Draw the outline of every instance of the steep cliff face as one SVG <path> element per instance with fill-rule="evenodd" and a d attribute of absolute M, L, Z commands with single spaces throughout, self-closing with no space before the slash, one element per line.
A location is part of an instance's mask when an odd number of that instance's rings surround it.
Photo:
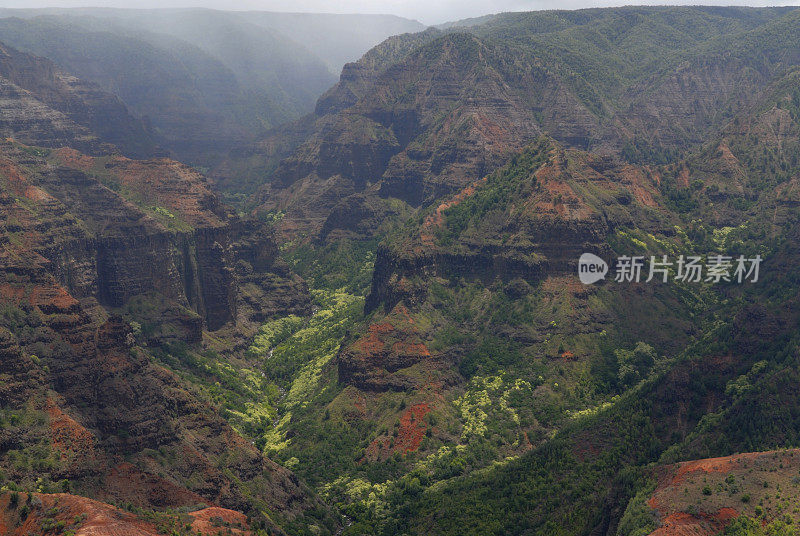
<path fill-rule="evenodd" d="M 108 307 L 120 307 L 133 296 L 153 291 L 171 299 L 195 306 L 205 317 L 211 328 L 215 328 L 233 317 L 232 281 L 215 237 L 226 243 L 225 224 L 210 211 L 208 221 L 196 227 L 190 227 L 190 212 L 174 214 L 164 207 L 146 207 L 147 199 L 137 200 L 146 208 L 140 208 L 84 171 L 61 165 L 59 151 L 52 162 L 26 155 L 22 148 L 6 143 L 5 191 L 18 191 L 34 210 L 26 212 L 17 201 L 8 206 L 7 218 L 19 222 L 20 246 L 30 247 L 52 262 L 52 272 L 79 298 L 92 297 Z M 169 221 L 186 217 L 179 229 L 160 223 L 156 217 Z M 158 187 L 151 185 L 152 195 L 159 195 Z M 187 186 L 197 177 L 185 176 Z M 111 169 L 119 170 L 119 163 L 115 159 Z M 134 174 L 129 183 L 141 177 Z M 69 156 L 82 160 L 70 151 Z"/>
<path fill-rule="evenodd" d="M 50 60 L 21 52 L 0 43 L 0 84 L 4 97 L 4 118 L 2 124 L 3 136 L 16 138 L 28 144 L 46 147 L 73 147 L 92 153 L 107 152 L 115 147 L 127 154 L 140 157 L 152 154 L 155 149 L 152 135 L 143 122 L 133 117 L 119 99 L 95 86 L 59 70 Z"/>
<path fill-rule="evenodd" d="M 2 417 L 12 419 L 0 437 L 4 446 L 0 460 L 8 478 L 27 486 L 40 477 L 49 482 L 69 479 L 78 493 L 108 501 L 129 502 L 145 509 L 210 504 L 248 512 L 262 505 L 276 514 L 263 522 L 274 528 L 319 507 L 293 475 L 268 460 L 201 399 L 186 390 L 184 381 L 155 363 L 154 357 L 137 344 L 134 330 L 122 317 L 108 313 L 144 295 L 158 317 L 147 320 L 181 326 L 180 342 L 200 343 L 201 327 L 188 312 L 190 308 L 200 314 L 207 329 L 216 329 L 235 320 L 253 322 L 249 315 L 270 314 L 253 303 L 241 313 L 237 308 L 243 283 L 267 293 L 288 284 L 297 286 L 299 296 L 289 295 L 303 309 L 303 284 L 285 268 L 275 271 L 275 247 L 268 232 L 251 244 L 247 237 L 259 235 L 260 226 L 231 218 L 210 192 L 200 174 L 169 160 L 133 161 L 118 157 L 91 158 L 72 150 L 46 151 L 8 141 L 3 144 L 0 196 L 2 231 L 2 342 L 4 383 Z M 236 259 L 256 266 L 249 280 L 234 274 Z M 279 296 L 272 296 L 271 312 L 296 311 Z M 156 333 L 154 344 L 173 341 Z M 31 455 L 47 461 L 31 462 Z"/>
<path fill-rule="evenodd" d="M 690 186 L 698 191 L 698 201 L 690 208 L 693 215 L 704 214 L 704 219 L 716 226 L 737 226 L 752 213 L 771 216 L 763 221 L 764 228 L 784 233 L 794 223 L 798 201 L 798 172 L 800 168 L 797 152 L 800 147 L 800 79 L 796 68 L 763 90 L 748 112 L 737 114 L 703 149 L 686 160 L 668 168 L 665 177 L 674 190 L 685 193 Z"/>
<path fill-rule="evenodd" d="M 235 256 L 234 271 L 238 290 L 236 296 L 237 325 L 255 328 L 268 319 L 288 314 L 307 315 L 313 310 L 309 290 L 304 280 L 294 273 L 280 256 L 277 241 L 273 231 L 256 222 L 250 221 L 239 221 L 234 225 L 232 234 L 236 239 L 231 246 Z"/>
<path fill-rule="evenodd" d="M 624 139 L 627 132 L 632 140 L 634 136 L 644 145 L 657 150 L 676 153 L 687 147 L 696 147 L 701 145 L 731 118 L 733 110 L 742 110 L 755 101 L 760 93 L 770 82 L 768 74 L 745 60 L 722 56 L 708 56 L 679 67 L 654 84 L 652 80 L 629 90 L 632 101 L 626 110 L 620 112 L 615 119 Z"/>
<path fill-rule="evenodd" d="M 558 77 L 536 61 L 524 68 L 513 61 L 515 51 L 500 45 L 488 44 L 469 34 L 449 34 L 438 37 L 431 32 L 411 38 L 390 40 L 357 63 L 345 67 L 339 84 L 319 100 L 317 130 L 294 154 L 279 165 L 263 196 L 265 207 L 287 211 L 286 225 L 316 231 L 343 198 L 361 193 L 359 204 L 365 207 L 375 206 L 377 197 L 395 197 L 415 206 L 455 191 L 502 164 L 513 153 L 532 140 L 546 127 L 567 138 L 585 138 L 595 121 Z"/>
<path fill-rule="evenodd" d="M 298 287 L 297 295 L 291 290 L 284 292 L 285 300 L 275 296 L 271 311 L 295 311 L 292 301 L 304 308 L 303 287 L 286 268 L 275 264 L 277 253 L 268 232 L 259 231 L 259 224 L 239 222 L 221 206 L 200 174 L 188 167 L 169 160 L 134 161 L 121 157 L 89 157 L 68 149 L 42 153 L 44 158 L 31 153 L 31 149 L 11 143 L 5 143 L 2 176 L 6 203 L 4 207 L 6 238 L 14 249 L 29 248 L 50 261 L 50 271 L 77 299 L 94 298 L 102 305 L 113 308 L 123 307 L 133 296 L 156 293 L 166 299 L 189 307 L 201 315 L 209 329 L 217 329 L 237 318 L 237 304 L 247 283 L 253 292 Z M 247 236 L 261 232 L 260 243 L 265 249 L 258 261 L 260 279 L 240 282 L 235 273 L 236 261 L 253 257 L 253 246 L 247 244 Z M 258 312 L 257 304 L 250 304 L 250 315 L 271 314 Z"/>
<path fill-rule="evenodd" d="M 336 527 L 326 508 L 288 471 L 270 461 L 223 418 L 216 403 L 181 376 L 158 364 L 170 347 L 201 352 L 206 332 L 228 328 L 221 337 L 233 347 L 246 332 L 271 315 L 309 312 L 310 300 L 305 284 L 281 262 L 271 230 L 261 222 L 237 218 L 220 203 L 201 173 L 170 159 L 134 160 L 121 156 L 103 135 L 103 127 L 126 142 L 128 113 L 117 100 L 57 71 L 50 62 L 4 48 L 0 58 L 8 136 L 0 145 L 0 348 L 4 389 L 0 389 L 0 464 L 5 478 L 27 489 L 70 491 L 104 501 L 129 504 L 146 510 L 204 505 L 211 509 L 189 520 L 173 519 L 178 526 L 197 524 L 197 531 L 210 531 L 218 515 L 238 521 L 243 532 L 249 524 L 280 534 L 287 525 Z M 30 505 L 24 514 L 4 506 L 2 530 L 30 533 L 52 521 Z M 63 501 L 76 504 L 75 518 L 88 498 L 65 496 Z M 150 529 L 129 518 L 118 530 Z"/>

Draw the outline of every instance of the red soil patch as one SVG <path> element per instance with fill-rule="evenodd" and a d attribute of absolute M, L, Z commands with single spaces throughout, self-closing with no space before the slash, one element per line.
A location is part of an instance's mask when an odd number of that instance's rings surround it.
<path fill-rule="evenodd" d="M 425 435 L 427 428 L 424 418 L 430 411 L 430 406 L 426 403 L 418 403 L 406 409 L 400 416 L 398 431 L 393 443 L 389 436 L 378 437 L 369 446 L 365 457 L 372 458 L 386 458 L 396 452 L 404 453 L 417 451 Z"/>
<path fill-rule="evenodd" d="M 718 149 L 722 154 L 722 158 L 726 163 L 732 167 L 739 167 L 739 162 L 738 158 L 734 155 L 726 143 L 722 142 L 718 147 Z"/>
<path fill-rule="evenodd" d="M 27 178 L 23 176 L 16 164 L 9 160 L 5 159 L 0 159 L 0 176 L 4 177 L 8 189 L 18 196 L 24 196 L 29 184 L 29 182 Z"/>
<path fill-rule="evenodd" d="M 32 185 L 27 187 L 26 188 L 24 194 L 25 197 L 31 200 L 39 202 L 54 201 L 56 200 L 49 194 L 40 188 Z"/>
<path fill-rule="evenodd" d="M 662 176 L 661 175 L 657 170 L 653 169 L 648 166 L 646 166 L 646 168 L 650 173 L 653 180 L 656 185 L 660 188 L 662 180 Z"/>
<path fill-rule="evenodd" d="M 144 472 L 127 462 L 123 462 L 109 471 L 104 478 L 103 489 L 111 497 L 118 497 L 139 506 L 153 505 L 159 507 L 174 507 L 200 505 L 213 505 L 208 500 L 186 489 L 153 474 Z"/>
<path fill-rule="evenodd" d="M 366 359 L 383 357 L 388 352 L 400 355 L 431 357 L 429 350 L 423 342 L 404 342 L 409 338 L 417 338 L 419 333 L 411 326 L 414 322 L 409 312 L 403 305 L 398 305 L 392 311 L 382 322 L 370 325 L 366 334 L 355 342 L 352 347 Z"/>
<path fill-rule="evenodd" d="M 566 291 L 571 294 L 577 296 L 584 296 L 588 294 L 587 286 L 581 283 L 575 277 L 569 277 L 549 276 L 542 283 L 542 290 L 549 295 L 559 295 Z"/>
<path fill-rule="evenodd" d="M 46 314 L 61 313 L 67 313 L 73 311 L 80 303 L 60 286 L 35 286 L 31 291 L 29 298 L 31 305 L 38 307 Z"/>
<path fill-rule="evenodd" d="M 430 411 L 430 406 L 426 403 L 421 403 L 413 405 L 409 408 L 401 415 L 398 436 L 395 441 L 394 452 L 409 452 L 416 451 L 421 443 L 427 429 L 424 418 Z"/>
<path fill-rule="evenodd" d="M 42 524 L 45 519 L 51 519 L 55 522 L 63 522 L 66 530 L 73 530 L 76 536 L 156 536 L 161 534 L 153 524 L 143 521 L 132 514 L 120 510 L 112 506 L 83 497 L 67 494 L 40 494 L 36 493 L 33 500 L 41 505 L 30 509 L 30 513 L 22 520 L 17 509 L 10 507 L 10 494 L 4 494 L 0 499 L 0 508 L 3 520 L 0 524 L 0 536 L 33 536 L 56 533 L 54 531 L 46 532 L 42 529 Z M 20 503 L 26 500 L 25 494 L 20 494 Z"/>
<path fill-rule="evenodd" d="M 354 408 L 358 411 L 361 416 L 366 416 L 367 410 L 366 397 L 359 393 L 356 397 L 353 403 Z"/>
<path fill-rule="evenodd" d="M 741 455 L 736 457 L 724 457 L 691 461 L 679 464 L 678 469 L 673 478 L 670 484 L 676 485 L 682 482 L 689 473 L 698 472 L 713 473 L 726 473 L 739 466 L 739 460 L 746 455 Z"/>
<path fill-rule="evenodd" d="M 385 343 L 383 336 L 393 333 L 396 330 L 390 322 L 386 321 L 381 323 L 373 324 L 369 326 L 367 335 L 358 340 L 354 345 L 361 352 L 369 356 L 382 352 L 385 348 Z"/>
<path fill-rule="evenodd" d="M 408 343 L 399 341 L 392 344 L 392 351 L 398 354 L 413 355 L 424 357 L 430 357 L 431 355 L 429 350 L 424 343 Z"/>
<path fill-rule="evenodd" d="M 658 512 L 662 525 L 649 536 L 709 536 L 720 533 L 731 520 L 742 514 L 753 516 L 755 504 L 764 503 L 765 513 L 769 516 L 781 512 L 780 508 L 774 510 L 771 501 L 767 501 L 770 490 L 782 485 L 790 486 L 800 464 L 800 449 L 790 450 L 748 453 L 731 456 L 688 461 L 661 468 L 658 486 L 647 502 L 650 507 Z M 735 491 L 727 492 L 725 487 L 728 477 Z M 745 493 L 752 496 L 747 502 L 739 500 Z M 772 481 L 769 487 L 763 484 L 768 480 Z M 690 515 L 691 508 L 698 508 Z M 709 494 L 703 488 L 711 489 Z"/>
<path fill-rule="evenodd" d="M 424 418 L 431 410 L 429 404 L 423 402 L 415 404 L 405 410 L 400 417 L 396 437 L 381 436 L 372 441 L 366 450 L 364 458 L 373 460 L 378 459 L 385 459 L 396 453 L 403 453 L 414 452 L 418 449 L 424 438 L 427 430 L 427 425 Z"/>
<path fill-rule="evenodd" d="M 53 151 L 51 154 L 56 157 L 57 161 L 64 166 L 83 171 L 88 171 L 94 164 L 94 158 L 71 148 L 62 147 Z"/>
<path fill-rule="evenodd" d="M 0 285 L 0 294 L 5 300 L 9 300 L 17 303 L 22 300 L 25 290 L 22 286 L 6 284 Z"/>
<path fill-rule="evenodd" d="M 475 127 L 481 134 L 485 138 L 496 142 L 500 140 L 506 141 L 510 132 L 506 128 L 491 120 L 485 113 L 476 113 L 472 116 L 475 121 Z"/>
<path fill-rule="evenodd" d="M 658 205 L 649 189 L 646 186 L 650 181 L 646 178 L 641 169 L 633 166 L 626 166 L 618 176 L 621 180 L 631 191 L 638 202 L 644 206 L 653 207 L 657 207 Z"/>
<path fill-rule="evenodd" d="M 26 494 L 20 493 L 18 507 L 10 507 L 10 492 L 0 496 L 0 536 L 36 536 L 57 533 L 52 530 L 48 532 L 41 528 L 45 519 L 51 519 L 55 522 L 63 522 L 65 531 L 70 529 L 77 536 L 158 536 L 163 534 L 154 524 L 113 506 L 84 497 L 68 494 L 34 494 L 34 504 L 26 518 L 20 518 L 19 509 L 26 499 Z M 247 517 L 242 513 L 218 507 L 209 507 L 189 514 L 193 532 L 201 536 L 213 536 L 221 533 L 245 536 L 251 536 L 252 532 L 247 529 Z"/>
<path fill-rule="evenodd" d="M 695 516 L 687 513 L 682 512 L 671 514 L 662 520 L 662 526 L 650 534 L 650 536 L 710 536 L 718 534 L 727 524 L 732 519 L 738 516 L 737 512 L 730 508 L 723 508 L 716 515 L 703 514 Z"/>
<path fill-rule="evenodd" d="M 370 325 L 369 330 L 370 332 L 381 333 L 388 333 L 394 331 L 394 326 L 388 322 L 381 323 L 375 324 Z"/>
<path fill-rule="evenodd" d="M 409 311 L 403 303 L 399 304 L 392 310 L 391 315 L 396 316 L 401 316 L 410 324 L 414 324 L 414 321 Z"/>
<path fill-rule="evenodd" d="M 365 337 L 363 337 L 354 343 L 353 347 L 358 353 L 362 354 L 364 358 L 368 359 L 381 353 L 382 353 L 385 347 L 385 343 L 377 332 L 370 331 Z"/>
<path fill-rule="evenodd" d="M 561 219 L 583 219 L 589 216 L 589 209 L 576 194 L 572 187 L 562 180 L 559 175 L 553 176 L 546 172 L 547 179 L 542 181 L 545 194 L 534 197 L 532 206 L 528 205 L 535 215 L 539 217 L 546 215 L 555 216 Z"/>
<path fill-rule="evenodd" d="M 539 182 L 544 183 L 548 182 L 559 177 L 563 170 L 560 162 L 558 158 L 555 158 L 548 163 L 542 166 L 534 173 L 534 176 Z"/>
<path fill-rule="evenodd" d="M 687 167 L 683 167 L 680 171 L 677 177 L 677 183 L 679 187 L 684 188 L 689 188 L 689 178 L 690 180 L 689 170 Z"/>
<path fill-rule="evenodd" d="M 532 449 L 533 447 L 527 432 L 523 430 L 522 433 L 522 439 L 521 448 L 522 452 L 526 452 Z"/>
<path fill-rule="evenodd" d="M 52 400 L 48 399 L 47 404 L 47 412 L 50 418 L 50 430 L 52 445 L 60 452 L 62 460 L 74 456 L 85 459 L 93 459 L 95 455 L 94 445 L 96 440 L 89 431 L 61 410 Z"/>
<path fill-rule="evenodd" d="M 208 535 L 220 533 L 248 536 L 253 532 L 246 530 L 247 524 L 247 518 L 243 513 L 219 507 L 211 507 L 189 513 L 189 515 L 194 518 L 191 525 L 192 529 L 204 535 Z"/>

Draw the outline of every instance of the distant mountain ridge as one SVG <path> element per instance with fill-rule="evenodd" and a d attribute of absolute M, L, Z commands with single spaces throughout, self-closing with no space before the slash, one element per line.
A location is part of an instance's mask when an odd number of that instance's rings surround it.
<path fill-rule="evenodd" d="M 258 11 L 227 11 L 196 8 L 141 9 L 104 8 L 0 8 L 0 17 L 30 18 L 48 15 L 58 17 L 87 17 L 139 24 L 148 24 L 184 16 L 193 17 L 225 17 L 272 30 L 284 38 L 299 43 L 309 51 L 325 62 L 333 73 L 337 73 L 345 63 L 357 60 L 363 53 L 390 36 L 421 31 L 425 29 L 425 25 L 413 20 L 394 15 L 342 14 Z"/>
<path fill-rule="evenodd" d="M 392 17 L 322 17 L 300 17 L 309 27 L 298 27 L 296 36 L 285 36 L 277 28 L 288 23 L 262 12 L 246 14 L 197 9 L 175 10 L 55 9 L 33 10 L 4 10 L 0 12 L 0 40 L 24 51 L 50 58 L 64 70 L 87 81 L 95 82 L 107 91 L 120 97 L 133 113 L 149 121 L 163 146 L 184 159 L 204 166 L 237 145 L 250 141 L 257 134 L 310 112 L 317 97 L 336 81 L 330 67 L 340 68 L 339 62 L 359 55 L 396 31 L 416 31 L 423 27 L 417 23 Z M 301 42 L 306 35 L 316 40 L 315 51 L 326 56 L 324 61 Z M 350 32 L 348 24 L 361 29 Z"/>
<path fill-rule="evenodd" d="M 307 139 L 275 167 L 262 195 L 266 208 L 285 211 L 290 218 L 296 203 L 299 226 L 318 230 L 340 197 L 369 191 L 418 205 L 465 186 L 468 177 L 480 176 L 500 165 L 511 154 L 544 132 L 571 147 L 616 155 L 636 163 L 663 163 L 694 148 L 748 105 L 785 69 L 798 63 L 794 49 L 799 11 L 788 8 L 761 10 L 749 8 L 627 8 L 501 14 L 477 25 L 392 37 L 343 69 L 339 83 L 318 100 L 314 116 L 302 120 Z M 776 46 L 765 55 L 758 49 L 762 40 Z M 321 182 L 325 187 L 305 188 L 304 182 Z M 324 192 L 325 199 L 312 200 L 316 191 Z M 275 154 L 265 154 L 265 161 L 274 161 Z M 302 198 L 291 197 L 302 190 Z"/>
<path fill-rule="evenodd" d="M 0 130 L 4 136 L 17 139 L 25 143 L 47 147 L 71 146 L 95 154 L 118 150 L 130 156 L 151 156 L 156 149 L 153 134 L 146 123 L 134 117 L 117 97 L 103 91 L 96 85 L 80 80 L 61 70 L 48 59 L 27 54 L 0 43 L 0 85 L 4 96 L 0 121 Z"/>

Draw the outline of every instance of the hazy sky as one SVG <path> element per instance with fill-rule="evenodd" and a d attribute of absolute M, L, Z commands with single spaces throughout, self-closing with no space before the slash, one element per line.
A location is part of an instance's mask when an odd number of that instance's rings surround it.
<path fill-rule="evenodd" d="M 300 11 L 339 13 L 389 13 L 415 19 L 427 24 L 431 24 L 505 11 L 518 11 L 548 9 L 575 9 L 585 7 L 604 7 L 637 4 L 661 5 L 668 4 L 739 5 L 768 6 L 773 5 L 800 5 L 800 0 L 787 0 L 780 2 L 765 0 L 710 0 L 699 2 L 686 1 L 682 2 L 634 0 L 563 0 L 559 1 L 547 0 L 228 0 L 138 0 L 134 1 L 118 0 L 0 0 L 0 7 L 83 7 L 87 6 L 155 8 L 160 7 L 203 7 L 220 9 L 243 10 Z"/>

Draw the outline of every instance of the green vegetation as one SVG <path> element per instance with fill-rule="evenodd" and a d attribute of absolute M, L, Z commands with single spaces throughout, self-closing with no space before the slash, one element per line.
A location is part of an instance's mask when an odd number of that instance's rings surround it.
<path fill-rule="evenodd" d="M 446 229 L 439 237 L 440 242 L 447 244 L 460 235 L 470 226 L 474 226 L 486 218 L 489 212 L 505 212 L 512 201 L 535 187 L 535 179 L 533 174 L 548 158 L 554 149 L 547 138 L 543 138 L 524 151 L 512 157 L 507 165 L 489 176 L 485 186 L 479 187 L 477 192 L 445 211 Z"/>
<path fill-rule="evenodd" d="M 723 532 L 723 536 L 795 536 L 800 534 L 800 528 L 793 526 L 791 518 L 774 520 L 765 525 L 761 520 L 752 518 L 745 516 L 740 516 L 727 526 Z"/>
<path fill-rule="evenodd" d="M 205 398 L 218 407 L 222 415 L 239 431 L 245 436 L 254 438 L 262 436 L 269 430 L 276 415 L 275 405 L 280 397 L 280 388 L 266 378 L 254 364 L 243 362 L 233 363 L 213 350 L 198 351 L 181 342 L 177 342 L 150 350 L 154 357 L 178 373 L 182 380 L 195 387 Z"/>
<path fill-rule="evenodd" d="M 285 256 L 295 272 L 303 276 L 311 288 L 333 291 L 340 289 L 354 295 L 365 295 L 371 282 L 376 247 L 380 239 L 376 238 L 371 240 L 340 240 L 320 246 L 304 243 L 295 245 L 289 244 L 284 246 Z"/>
<path fill-rule="evenodd" d="M 646 503 L 656 486 L 654 482 L 649 485 L 642 487 L 630 501 L 619 523 L 617 530 L 617 536 L 647 536 L 658 527 L 658 522 L 654 510 Z"/>
<path fill-rule="evenodd" d="M 280 386 L 283 392 L 278 408 L 277 425 L 262 439 L 265 450 L 270 456 L 285 462 L 293 459 L 292 468 L 316 483 L 338 470 L 344 465 L 350 466 L 354 461 L 351 454 L 355 449 L 354 438 L 345 427 L 322 414 L 322 410 L 341 389 L 334 380 L 332 362 L 347 333 L 356 325 L 363 309 L 363 299 L 346 293 L 318 290 L 313 292 L 318 309 L 307 321 L 295 324 L 295 330 L 281 339 L 262 337 L 266 333 L 275 333 L 275 326 L 286 326 L 286 319 L 265 325 L 250 351 L 259 354 L 269 353 L 270 357 L 264 361 L 265 375 Z M 290 421 L 293 435 L 287 439 Z M 303 460 L 303 466 L 298 466 L 298 460 Z"/>

